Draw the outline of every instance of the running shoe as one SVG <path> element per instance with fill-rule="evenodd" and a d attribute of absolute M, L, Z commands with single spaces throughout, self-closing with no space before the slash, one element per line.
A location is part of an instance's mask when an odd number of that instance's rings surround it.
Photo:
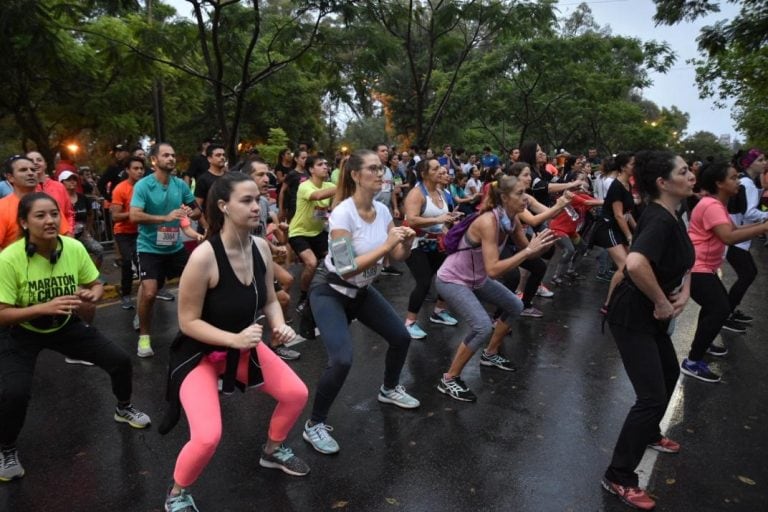
<path fill-rule="evenodd" d="M 263 448 L 259 462 L 262 467 L 282 470 L 286 474 L 294 476 L 304 476 L 310 472 L 308 464 L 294 454 L 292 450 L 282 443 L 273 453 L 267 454 Z"/>
<path fill-rule="evenodd" d="M 584 280 L 587 278 L 583 275 L 574 270 L 569 270 L 568 272 L 567 270 L 565 277 L 573 281 Z"/>
<path fill-rule="evenodd" d="M 537 290 L 536 295 L 540 297 L 547 298 L 552 298 L 555 294 L 545 286 L 542 284 L 540 284 Z"/>
<path fill-rule="evenodd" d="M 542 312 L 538 309 L 532 306 L 527 308 L 526 308 L 521 311 L 520 316 L 521 317 L 539 318 L 543 317 L 543 312 Z"/>
<path fill-rule="evenodd" d="M 179 494 L 174 496 L 169 493 L 165 501 L 164 510 L 167 512 L 199 512 L 191 495 L 183 488 Z"/>
<path fill-rule="evenodd" d="M 637 487 L 622 486 L 603 478 L 601 482 L 603 488 L 610 493 L 617 496 L 623 502 L 631 507 L 643 510 L 653 510 L 655 507 L 655 501 L 650 497 L 646 491 Z"/>
<path fill-rule="evenodd" d="M 95 365 L 91 362 L 83 360 L 76 359 L 65 357 L 65 362 L 68 364 L 78 365 L 89 366 L 93 366 Z"/>
<path fill-rule="evenodd" d="M 750 323 L 753 321 L 753 317 L 745 314 L 737 309 L 731 314 L 730 319 L 738 322 L 745 323 Z"/>
<path fill-rule="evenodd" d="M 705 382 L 716 383 L 720 381 L 721 377 L 710 370 L 708 364 L 704 361 L 692 361 L 686 358 L 681 364 L 681 370 L 683 374 Z"/>
<path fill-rule="evenodd" d="M 340 448 L 338 444 L 335 440 L 328 432 L 333 431 L 333 427 L 324 423 L 317 423 L 312 426 L 309 425 L 309 421 L 306 421 L 302 436 L 304 440 L 311 444 L 314 449 L 319 452 L 325 454 L 333 454 L 338 452 Z"/>
<path fill-rule="evenodd" d="M 716 357 L 722 357 L 726 356 L 729 352 L 727 348 L 723 346 L 716 345 L 713 343 L 707 348 L 706 353 Z"/>
<path fill-rule="evenodd" d="M 161 290 L 160 290 L 156 292 L 156 299 L 159 300 L 167 302 L 173 301 L 175 300 L 175 296 L 169 292 Z"/>
<path fill-rule="evenodd" d="M 566 283 L 565 282 L 562 278 L 556 275 L 553 275 L 550 281 L 553 286 L 562 286 Z"/>
<path fill-rule="evenodd" d="M 598 272 L 595 276 L 596 280 L 604 282 L 610 282 L 612 278 L 612 274 L 605 272 L 602 273 Z"/>
<path fill-rule="evenodd" d="M 470 390 L 459 376 L 446 379 L 444 375 L 437 386 L 437 389 L 442 393 L 456 400 L 468 402 L 475 402 L 477 399 L 476 395 Z"/>
<path fill-rule="evenodd" d="M 727 319 L 724 323 L 721 329 L 736 333 L 746 333 L 746 326 L 740 322 L 731 319 Z"/>
<path fill-rule="evenodd" d="M 449 326 L 455 326 L 459 321 L 451 315 L 447 310 L 443 310 L 439 312 L 433 312 L 429 318 L 430 322 L 435 323 L 441 324 Z"/>
<path fill-rule="evenodd" d="M 144 413 L 135 408 L 131 403 L 124 407 L 117 406 L 114 415 L 114 421 L 122 423 L 128 423 L 132 428 L 142 429 L 148 427 L 151 423 L 150 417 Z"/>
<path fill-rule="evenodd" d="M 493 367 L 498 368 L 505 371 L 516 371 L 516 368 L 512 365 L 511 361 L 497 353 L 492 355 L 483 350 L 481 354 L 480 361 L 480 365 L 489 367 Z"/>
<path fill-rule="evenodd" d="M 681 448 L 680 444 L 672 440 L 665 436 L 662 436 L 660 440 L 654 443 L 648 445 L 648 447 L 659 452 L 673 454 L 679 453 Z"/>
<path fill-rule="evenodd" d="M 280 345 L 273 348 L 274 352 L 282 359 L 288 361 L 296 360 L 300 358 L 301 354 L 297 351 L 289 348 L 284 345 Z"/>
<path fill-rule="evenodd" d="M 0 481 L 6 482 L 23 477 L 26 472 L 19 461 L 18 452 L 16 447 L 11 447 L 9 448 L 0 449 Z"/>
<path fill-rule="evenodd" d="M 381 271 L 381 275 L 392 276 L 402 276 L 403 272 L 399 271 L 399 270 L 392 266 L 387 266 L 389 267 L 383 267 Z"/>
<path fill-rule="evenodd" d="M 385 389 L 383 385 L 381 386 L 377 397 L 379 402 L 383 403 L 392 404 L 405 409 L 411 409 L 418 408 L 420 404 L 419 400 L 408 394 L 403 386 L 399 384 L 392 389 Z"/>
<path fill-rule="evenodd" d="M 121 307 L 123 310 L 127 310 L 134 309 L 134 306 L 130 296 L 123 296 L 121 299 Z"/>
<path fill-rule="evenodd" d="M 151 341 L 148 335 L 147 337 L 140 337 L 138 343 L 137 349 L 137 353 L 138 357 L 145 358 L 154 357 L 154 352 L 151 346 Z"/>
<path fill-rule="evenodd" d="M 426 338 L 427 334 L 418 324 L 414 322 L 414 323 L 405 326 L 411 338 L 417 340 Z"/>

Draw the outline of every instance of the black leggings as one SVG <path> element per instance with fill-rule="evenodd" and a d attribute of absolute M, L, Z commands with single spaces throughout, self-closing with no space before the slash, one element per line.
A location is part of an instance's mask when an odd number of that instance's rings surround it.
<path fill-rule="evenodd" d="M 735 246 L 729 246 L 727 251 L 726 258 L 729 263 L 737 273 L 737 280 L 732 286 L 728 294 L 729 303 L 732 313 L 738 307 L 745 294 L 757 275 L 757 269 L 750 252 Z"/>
<path fill-rule="evenodd" d="M 636 487 L 638 483 L 638 477 L 635 471 L 643 456 L 647 445 L 658 442 L 661 437 L 659 424 L 665 413 L 679 376 L 679 367 L 674 347 L 668 334 L 664 333 L 653 334 L 638 332 L 622 326 L 611 324 L 610 329 L 619 351 L 626 371 L 635 391 L 636 399 L 626 418 L 614 449 L 611 463 L 604 475 L 610 481 L 620 485 Z"/>
<path fill-rule="evenodd" d="M 138 268 L 137 247 L 136 245 L 138 234 L 114 234 L 115 241 L 118 245 L 120 253 L 122 257 L 121 274 L 121 297 L 131 296 L 133 283 L 133 274 L 132 263 Z"/>
<path fill-rule="evenodd" d="M 42 349 L 50 349 L 61 353 L 70 358 L 90 361 L 107 372 L 111 378 L 113 391 L 119 403 L 130 400 L 132 389 L 132 368 L 129 354 L 122 348 L 104 337 L 94 328 L 74 317 L 69 323 L 59 330 L 50 334 L 39 334 L 20 327 L 0 330 L 0 419 L 0 446 L 10 446 L 14 444 L 22 428 L 30 398 L 35 364 L 38 355 Z"/>
<path fill-rule="evenodd" d="M 417 248 L 412 250 L 410 256 L 406 259 L 406 263 L 416 283 L 416 285 L 410 294 L 408 306 L 408 312 L 413 313 L 418 313 L 428 294 L 433 278 L 447 256 L 439 251 L 434 251 L 426 252 Z"/>
<path fill-rule="evenodd" d="M 715 338 L 731 313 L 731 309 L 727 292 L 723 284 L 716 274 L 710 273 L 692 272 L 690 292 L 693 300 L 701 306 L 696 330 L 688 358 L 694 361 L 701 361 L 706 350 Z"/>

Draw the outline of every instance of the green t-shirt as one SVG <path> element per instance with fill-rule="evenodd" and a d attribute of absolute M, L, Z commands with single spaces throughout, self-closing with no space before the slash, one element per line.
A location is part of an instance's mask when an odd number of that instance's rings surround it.
<path fill-rule="evenodd" d="M 162 185 L 155 177 L 154 173 L 136 182 L 131 200 L 131 207 L 141 208 L 145 213 L 153 215 L 166 215 L 181 206 L 195 204 L 195 198 L 189 187 L 182 179 L 171 176 L 167 186 Z M 138 224 L 137 251 L 141 253 L 172 254 L 183 249 L 183 243 L 180 236 L 180 228 L 179 220 L 160 224 Z"/>
<path fill-rule="evenodd" d="M 297 202 L 296 211 L 289 225 L 289 237 L 295 237 L 299 236 L 312 237 L 318 235 L 324 230 L 328 217 L 329 209 L 332 199 L 331 197 L 317 201 L 310 200 L 309 198 L 312 193 L 334 187 L 335 185 L 329 182 L 323 182 L 320 188 L 316 187 L 310 179 L 300 184 L 297 194 Z"/>
<path fill-rule="evenodd" d="M 92 283 L 98 279 L 99 273 L 83 245 L 73 238 L 61 237 L 60 255 L 55 264 L 48 259 L 38 254 L 28 257 L 25 250 L 26 241 L 21 238 L 0 252 L 0 303 L 18 307 L 24 307 L 47 302 L 59 296 L 74 294 L 80 285 Z M 21 326 L 32 331 L 42 333 L 51 333 L 57 331 L 66 324 L 70 316 L 59 315 L 36 319 L 31 322 L 21 322 Z"/>
<path fill-rule="evenodd" d="M 334 184 L 334 185 L 338 185 L 338 181 L 340 176 L 340 172 L 341 172 L 340 168 L 336 168 L 331 172 L 330 181 L 330 182 Z"/>

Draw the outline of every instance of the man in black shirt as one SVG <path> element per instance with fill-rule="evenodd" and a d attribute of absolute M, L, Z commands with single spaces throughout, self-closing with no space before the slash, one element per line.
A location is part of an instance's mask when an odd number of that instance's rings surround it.
<path fill-rule="evenodd" d="M 208 225 L 206 217 L 207 197 L 209 191 L 217 179 L 224 175 L 226 166 L 226 152 L 222 145 L 216 144 L 209 144 L 206 149 L 207 159 L 209 166 L 206 172 L 197 177 L 197 181 L 195 189 L 195 195 L 196 201 L 200 208 L 202 213 L 200 220 L 200 227 L 207 230 Z"/>
<path fill-rule="evenodd" d="M 209 169 L 209 164 L 207 156 L 207 149 L 212 142 L 213 141 L 209 138 L 202 141 L 200 145 L 200 152 L 191 158 L 187 172 L 192 178 L 196 180 Z"/>
<path fill-rule="evenodd" d="M 115 162 L 109 166 L 98 183 L 98 187 L 103 196 L 107 201 L 111 201 L 112 191 L 119 182 L 126 178 L 122 172 L 125 167 L 124 162 L 130 155 L 129 149 L 124 144 L 118 144 L 112 147 L 112 151 Z"/>

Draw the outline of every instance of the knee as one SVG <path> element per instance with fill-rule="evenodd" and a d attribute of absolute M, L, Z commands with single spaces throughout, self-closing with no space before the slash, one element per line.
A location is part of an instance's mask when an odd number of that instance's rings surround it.
<path fill-rule="evenodd" d="M 484 346 L 491 336 L 493 329 L 493 324 L 489 321 L 483 323 L 477 327 L 473 327 L 472 335 L 467 345 L 473 352 Z"/>
<path fill-rule="evenodd" d="M 298 381 L 296 385 L 290 387 L 286 394 L 281 398 L 281 402 L 295 405 L 301 408 L 307 403 L 309 394 L 307 386 L 305 385 L 303 381 L 297 379 Z"/>
<path fill-rule="evenodd" d="M 349 371 L 352 365 L 353 360 L 352 351 L 344 351 L 332 355 L 329 359 L 329 366 L 336 371 L 341 372 L 345 374 Z"/>
<path fill-rule="evenodd" d="M 192 435 L 190 442 L 194 444 L 199 453 L 209 456 L 214 453 L 220 441 L 222 432 L 220 423 L 218 426 L 209 425 L 208 427 L 201 432 L 198 432 Z"/>

